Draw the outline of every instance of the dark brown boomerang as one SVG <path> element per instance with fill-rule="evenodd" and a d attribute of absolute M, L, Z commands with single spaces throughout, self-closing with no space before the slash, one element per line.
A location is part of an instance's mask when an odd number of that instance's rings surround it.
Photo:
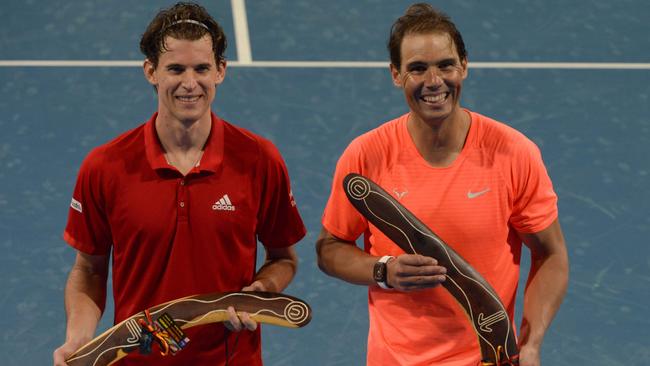
<path fill-rule="evenodd" d="M 198 325 L 225 321 L 228 317 L 227 308 L 232 305 L 238 312 L 248 312 L 254 320 L 258 322 L 293 328 L 302 327 L 309 323 L 311 319 L 311 307 L 303 301 L 294 297 L 278 293 L 262 292 L 226 292 L 191 296 L 170 301 L 153 307 L 148 310 L 153 318 L 157 318 L 164 313 L 168 313 L 181 328 L 189 328 Z M 142 311 L 117 324 L 82 347 L 69 357 L 66 361 L 70 366 L 104 366 L 109 365 L 124 357 L 129 353 L 139 348 L 142 331 L 137 319 L 144 319 L 146 314 Z"/>
<path fill-rule="evenodd" d="M 371 180 L 358 174 L 348 174 L 343 181 L 344 189 L 349 200 L 354 207 L 383 233 L 407 253 L 424 255 L 434 258 L 447 269 L 447 279 L 442 284 L 464 309 L 476 332 L 479 341 L 484 364 L 507 365 L 517 365 L 518 349 L 510 320 L 500 298 L 486 280 L 459 255 L 431 230 L 389 194 Z"/>

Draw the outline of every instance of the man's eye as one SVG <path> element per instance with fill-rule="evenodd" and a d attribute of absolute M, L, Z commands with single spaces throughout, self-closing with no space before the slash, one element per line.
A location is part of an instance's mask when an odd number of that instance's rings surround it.
<path fill-rule="evenodd" d="M 412 73 L 422 73 L 426 71 L 426 67 L 422 66 L 412 66 L 414 67 L 410 67 L 409 70 Z"/>
<path fill-rule="evenodd" d="M 454 64 L 456 63 L 444 63 L 439 66 L 440 69 L 443 70 L 450 70 L 454 69 L 456 65 Z"/>

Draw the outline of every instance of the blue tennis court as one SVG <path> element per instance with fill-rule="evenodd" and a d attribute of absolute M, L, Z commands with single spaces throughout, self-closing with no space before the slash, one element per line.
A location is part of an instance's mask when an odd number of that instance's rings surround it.
<path fill-rule="evenodd" d="M 639 0 L 566 2 L 558 0 L 536 1 L 463 1 L 431 2 L 452 16 L 464 37 L 470 60 L 470 72 L 463 89 L 463 106 L 517 127 L 539 145 L 559 196 L 560 216 L 571 259 L 571 277 L 567 297 L 545 339 L 542 361 L 544 365 L 645 366 L 650 358 L 650 203 L 650 2 Z M 90 149 L 145 121 L 156 108 L 156 97 L 142 73 L 138 42 L 147 23 L 159 9 L 173 1 L 64 0 L 5 2 L 0 8 L 0 192 L 0 342 L 2 365 L 51 365 L 51 353 L 65 338 L 64 285 L 75 253 L 61 238 L 78 167 Z M 336 160 L 352 138 L 406 112 L 402 93 L 391 85 L 385 43 L 391 23 L 411 3 L 407 1 L 356 0 L 203 1 L 228 34 L 228 73 L 212 107 L 223 118 L 272 140 L 284 155 L 292 180 L 293 191 L 309 233 L 296 247 L 302 264 L 287 292 L 311 303 L 314 315 L 311 325 L 299 330 L 265 326 L 262 342 L 265 365 L 365 365 L 367 326 L 366 289 L 325 276 L 317 267 L 314 247 Z M 112 309 L 110 303 L 99 330 L 111 327 Z M 235 4 L 245 5 L 245 27 Z"/>

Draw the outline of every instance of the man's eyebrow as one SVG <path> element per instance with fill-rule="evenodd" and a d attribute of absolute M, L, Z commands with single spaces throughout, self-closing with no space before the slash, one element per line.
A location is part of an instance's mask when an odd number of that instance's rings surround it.
<path fill-rule="evenodd" d="M 405 65 L 408 67 L 415 66 L 427 65 L 427 62 L 419 60 L 415 60 L 413 61 L 409 62 Z"/>
<path fill-rule="evenodd" d="M 451 58 L 446 58 L 438 61 L 437 64 L 453 64 L 457 63 L 457 59 L 455 58 L 453 58 L 449 57 Z"/>

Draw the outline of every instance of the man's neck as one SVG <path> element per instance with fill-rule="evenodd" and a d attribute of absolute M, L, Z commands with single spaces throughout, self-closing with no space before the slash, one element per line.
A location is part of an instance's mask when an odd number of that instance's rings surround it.
<path fill-rule="evenodd" d="M 468 113 L 459 108 L 455 112 L 446 119 L 441 121 L 426 122 L 418 119 L 414 114 L 410 115 L 407 125 L 408 132 L 422 157 L 432 166 L 437 167 L 445 167 L 451 165 L 455 160 L 463 149 L 469 130 L 471 119 Z"/>
<path fill-rule="evenodd" d="M 172 118 L 168 118 L 159 114 L 155 122 L 156 132 L 161 142 L 168 163 L 177 168 L 184 176 L 200 162 L 204 147 L 210 134 L 212 122 L 210 113 L 204 118 L 193 121 L 182 121 Z"/>

